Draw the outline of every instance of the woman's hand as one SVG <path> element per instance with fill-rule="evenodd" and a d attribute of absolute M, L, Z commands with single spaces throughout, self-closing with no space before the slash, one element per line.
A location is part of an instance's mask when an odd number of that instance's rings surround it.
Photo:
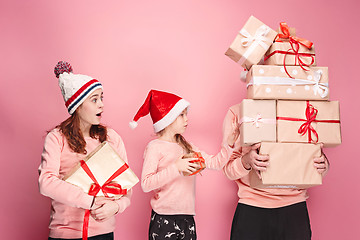
<path fill-rule="evenodd" d="M 191 163 L 190 161 L 198 160 L 198 158 L 178 158 L 180 159 L 176 160 L 176 165 L 178 169 L 179 172 L 183 172 L 189 174 L 191 174 L 197 170 L 198 163 Z"/>
<path fill-rule="evenodd" d="M 247 169 L 254 169 L 257 174 L 261 180 L 261 177 L 260 172 L 262 171 L 266 171 L 266 169 L 269 164 L 268 159 L 269 161 L 269 156 L 265 155 L 259 155 L 258 152 L 258 148 L 259 148 L 261 144 L 259 143 L 252 146 L 250 151 L 244 155 L 243 154 L 242 160 L 243 166 Z"/>
<path fill-rule="evenodd" d="M 109 198 L 98 196 L 100 197 L 95 197 L 95 201 L 91 209 L 90 210 L 91 216 L 97 221 L 102 222 L 107 220 L 111 217 L 115 215 L 119 210 L 119 205 L 116 203 L 114 198 Z"/>
<path fill-rule="evenodd" d="M 314 166 L 320 174 L 324 177 L 327 173 L 329 169 L 329 163 L 325 155 L 322 152 L 322 155 L 320 157 L 316 158 L 314 158 Z"/>
<path fill-rule="evenodd" d="M 236 115 L 232 121 L 232 129 L 231 133 L 228 137 L 227 142 L 230 147 L 234 147 L 234 145 L 240 134 L 240 129 L 239 131 L 240 124 L 239 124 L 237 116 Z"/>

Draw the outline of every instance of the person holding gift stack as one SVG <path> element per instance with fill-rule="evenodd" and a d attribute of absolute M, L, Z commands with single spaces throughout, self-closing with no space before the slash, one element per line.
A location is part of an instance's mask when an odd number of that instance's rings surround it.
<path fill-rule="evenodd" d="M 326 67 L 316 67 L 315 54 L 312 42 L 294 36 L 295 30 L 288 27 L 286 23 L 280 23 L 279 35 L 252 15 L 225 54 L 240 64 L 249 71 L 246 77 L 248 99 L 244 99 L 241 103 L 230 107 L 224 121 L 224 143 L 231 132 L 234 119 L 239 119 L 240 129 L 240 136 L 235 143 L 235 148 L 242 149 L 232 155 L 223 170 L 226 176 L 237 183 L 239 200 L 233 219 L 231 233 L 231 240 L 310 240 L 312 234 L 306 202 L 308 197 L 306 188 L 319 185 L 329 169 L 329 163 L 321 148 L 341 144 L 339 112 L 339 106 L 337 101 L 328 101 L 328 72 Z M 264 65 L 259 63 L 265 54 Z"/>
<path fill-rule="evenodd" d="M 196 231 L 194 219 L 195 211 L 195 173 L 199 171 L 198 160 L 199 155 L 203 157 L 206 167 L 217 169 L 221 169 L 226 163 L 233 151 L 232 147 L 239 134 L 237 130 L 238 126 L 235 123 L 229 128 L 233 129 L 217 155 L 208 155 L 186 140 L 182 135 L 186 130 L 188 123 L 187 111 L 190 104 L 184 99 L 170 93 L 155 90 L 151 90 L 148 95 L 144 103 L 139 110 L 130 124 L 132 128 L 136 128 L 138 119 L 150 113 L 157 138 L 149 143 L 146 148 L 144 155 L 144 160 L 141 180 L 141 184 L 144 192 L 154 191 L 151 200 L 152 211 L 149 232 L 149 240 L 173 239 L 196 240 Z M 184 156 L 192 153 L 196 153 L 189 157 Z"/>
<path fill-rule="evenodd" d="M 282 189 L 270 188 L 252 188 L 250 185 L 250 170 L 264 172 L 269 165 L 269 156 L 259 154 L 260 143 L 250 146 L 240 147 L 240 136 L 235 143 L 235 148 L 240 148 L 241 150 L 233 154 L 223 169 L 226 176 L 231 180 L 235 181 L 238 187 L 238 194 L 239 200 L 233 220 L 231 231 L 231 240 L 249 239 L 254 240 L 300 240 L 311 239 L 311 228 L 306 203 L 308 197 L 306 189 L 292 189 L 286 188 Z M 234 118 L 240 118 L 240 104 L 230 107 L 224 121 L 224 141 L 226 141 L 227 136 L 231 135 L 233 122 Z M 329 168 L 329 162 L 323 153 L 321 157 L 314 158 L 314 166 L 320 175 L 325 176 Z"/>
<path fill-rule="evenodd" d="M 90 196 L 80 188 L 62 180 L 81 160 L 103 142 L 107 141 L 119 154 L 122 159 L 127 162 L 127 157 L 125 147 L 121 138 L 114 130 L 104 126 L 100 122 L 104 110 L 103 95 L 103 86 L 99 81 L 89 76 L 78 74 L 73 74 L 71 64 L 60 60 L 54 69 L 70 117 L 51 130 L 46 136 L 39 171 L 39 183 L 40 193 L 51 198 L 51 214 L 49 239 L 81 239 L 83 230 L 83 224 L 85 209 L 91 209 L 88 229 L 89 239 L 103 240 L 114 239 L 115 221 L 115 215 L 124 211 L 130 204 L 131 190 L 119 199 Z"/>

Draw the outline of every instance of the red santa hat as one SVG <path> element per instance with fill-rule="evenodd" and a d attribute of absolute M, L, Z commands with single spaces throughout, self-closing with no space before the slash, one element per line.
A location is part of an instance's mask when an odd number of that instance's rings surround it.
<path fill-rule="evenodd" d="M 137 122 L 140 118 L 145 116 L 150 113 L 152 119 L 155 132 L 159 132 L 171 124 L 190 104 L 190 103 L 178 96 L 173 94 L 161 91 L 154 90 L 150 90 L 145 101 L 138 111 L 134 118 L 132 122 L 129 123 L 130 127 L 133 129 L 137 127 Z"/>

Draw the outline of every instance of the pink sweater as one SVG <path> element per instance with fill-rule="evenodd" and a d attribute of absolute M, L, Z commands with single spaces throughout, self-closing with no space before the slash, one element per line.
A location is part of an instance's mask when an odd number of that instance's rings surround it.
<path fill-rule="evenodd" d="M 42 160 L 39 169 L 39 183 L 40 193 L 52 199 L 51 204 L 50 231 L 49 236 L 53 238 L 82 238 L 82 228 L 85 209 L 89 209 L 93 201 L 93 197 L 86 194 L 79 188 L 61 179 L 86 156 L 83 154 L 74 153 L 70 148 L 64 136 L 60 133 L 58 129 L 54 129 L 46 136 L 42 156 Z M 89 223 L 89 236 L 92 236 L 106 233 L 113 232 L 115 228 L 115 216 L 106 221 L 101 223 L 96 221 L 91 217 Z M 113 130 L 108 128 L 108 141 L 118 152 L 123 159 L 127 162 L 127 157 L 124 145 L 120 136 Z M 123 212 L 130 204 L 131 190 L 129 193 L 118 200 L 119 212 Z M 87 154 L 89 153 L 101 143 L 97 139 L 85 138 Z"/>
<path fill-rule="evenodd" d="M 147 145 L 144 155 L 144 160 L 141 180 L 141 184 L 144 192 L 148 192 L 153 191 L 154 194 L 151 199 L 151 205 L 153 210 L 158 213 L 168 215 L 182 214 L 195 215 L 195 175 L 191 176 L 183 176 L 178 170 L 176 166 L 175 161 L 180 158 L 185 154 L 183 148 L 176 143 L 155 139 Z M 222 147 L 220 152 L 215 156 L 206 154 L 205 152 L 200 151 L 204 159 L 207 168 L 220 169 L 225 165 L 232 152 L 232 151 L 227 145 L 227 144 Z M 199 152 L 197 148 L 193 146 L 194 151 Z"/>
<path fill-rule="evenodd" d="M 234 180 L 238 186 L 238 192 L 239 202 L 249 205 L 266 208 L 274 208 L 281 207 L 304 201 L 308 198 L 306 190 L 288 189 L 254 189 L 249 186 L 249 171 L 244 168 L 240 158 L 238 158 L 231 156 L 230 160 L 223 169 L 224 173 L 230 180 Z M 227 138 L 231 131 L 231 124 L 236 114 L 239 120 L 240 118 L 240 103 L 231 107 L 228 112 L 224 120 L 223 129 L 224 136 L 223 143 Z M 235 144 L 235 149 L 240 149 L 240 137 Z"/>

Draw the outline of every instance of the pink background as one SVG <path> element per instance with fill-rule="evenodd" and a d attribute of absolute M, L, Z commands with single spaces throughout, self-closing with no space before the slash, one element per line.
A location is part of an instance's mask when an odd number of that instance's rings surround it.
<path fill-rule="evenodd" d="M 1 122 L 1 200 L 0 227 L 1 239 L 47 239 L 48 229 L 50 200 L 40 195 L 37 187 L 38 169 L 45 133 L 68 116 L 53 70 L 58 60 L 67 60 L 72 64 L 76 73 L 82 73 L 98 78 L 103 83 L 105 92 L 105 108 L 104 123 L 116 130 L 124 139 L 132 169 L 140 177 L 144 147 L 153 136 L 152 124 L 149 118 L 140 120 L 138 128 L 133 132 L 127 125 L 140 106 L 151 88 L 174 92 L 193 103 L 189 115 L 190 124 L 185 137 L 209 153 L 216 153 L 220 147 L 222 122 L 228 107 L 241 101 L 245 96 L 245 85 L 238 79 L 242 68 L 223 54 L 249 16 L 254 15 L 276 30 L 280 21 L 287 21 L 289 25 L 297 28 L 298 36 L 310 39 L 315 43 L 318 65 L 329 67 L 332 100 L 340 100 L 343 145 L 325 150 L 331 162 L 331 169 L 322 186 L 311 188 L 308 203 L 314 239 L 351 239 L 359 235 L 360 195 L 356 177 L 360 163 L 355 151 L 356 134 L 359 130 L 355 123 L 359 115 L 358 90 L 360 86 L 358 79 L 359 2 L 355 0 L 330 1 L 326 0 L 280 1 L 205 0 L 159 1 L 96 1 L 92 0 L 74 1 L 38 1 L 0 0 L 1 58 L 0 70 L 2 90 L 0 96 Z M 237 201 L 237 186 L 218 171 L 205 171 L 202 177 L 197 178 L 196 220 L 199 239 L 228 239 L 233 215 Z M 138 184 L 134 189 L 131 207 L 118 217 L 116 239 L 146 239 L 150 212 L 149 195 L 142 192 Z"/>

